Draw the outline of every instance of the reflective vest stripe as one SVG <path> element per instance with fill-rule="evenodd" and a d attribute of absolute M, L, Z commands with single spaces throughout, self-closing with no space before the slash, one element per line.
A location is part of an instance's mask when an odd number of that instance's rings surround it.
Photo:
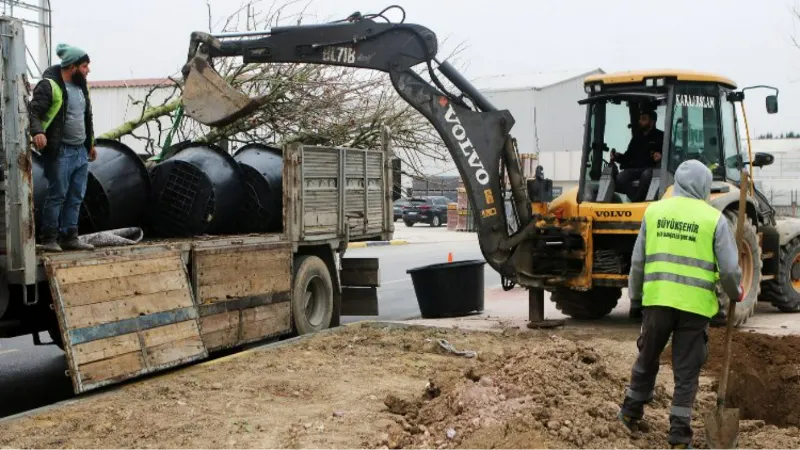
<path fill-rule="evenodd" d="M 657 272 L 653 273 L 649 273 L 644 276 L 644 282 L 657 281 L 668 281 L 681 284 L 688 286 L 704 289 L 715 292 L 716 283 L 710 281 L 683 275 L 679 275 L 672 273 Z"/>
<path fill-rule="evenodd" d="M 658 254 L 648 255 L 646 257 L 645 263 L 666 262 L 675 263 L 695 267 L 709 271 L 715 271 L 716 267 L 714 263 L 691 257 L 675 255 L 667 253 L 656 253 Z"/>
<path fill-rule="evenodd" d="M 51 86 L 52 96 L 52 103 L 45 116 L 43 123 L 43 129 L 46 131 L 54 119 L 58 112 L 61 108 L 63 103 L 63 95 L 62 91 L 60 87 L 56 81 L 48 78 L 48 80 Z"/>

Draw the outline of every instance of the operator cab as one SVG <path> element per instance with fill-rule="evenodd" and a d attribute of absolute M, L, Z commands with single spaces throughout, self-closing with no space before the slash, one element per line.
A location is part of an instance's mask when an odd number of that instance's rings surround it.
<path fill-rule="evenodd" d="M 740 141 L 734 103 L 744 98 L 743 92 L 737 92 L 735 83 L 727 78 L 709 74 L 676 71 L 672 72 L 634 72 L 595 75 L 585 79 L 585 91 L 589 96 L 578 103 L 587 107 L 579 198 L 581 202 L 614 203 L 650 202 L 658 200 L 672 183 L 675 171 L 682 162 L 691 159 L 699 160 L 711 170 L 715 182 L 738 182 L 741 164 L 749 162 L 747 155 L 741 156 Z M 769 113 L 777 112 L 777 96 L 768 96 L 767 109 Z M 764 157 L 756 157 L 753 165 L 757 167 Z"/>

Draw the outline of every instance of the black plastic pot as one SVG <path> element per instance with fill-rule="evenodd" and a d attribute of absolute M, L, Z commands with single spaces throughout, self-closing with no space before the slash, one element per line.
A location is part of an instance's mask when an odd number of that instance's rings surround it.
<path fill-rule="evenodd" d="M 249 144 L 242 147 L 234 154 L 234 158 L 242 169 L 246 182 L 250 189 L 240 224 L 243 232 L 276 232 L 281 231 L 283 223 L 283 192 L 282 188 L 283 162 L 283 157 L 280 149 L 260 144 Z"/>
<path fill-rule="evenodd" d="M 484 311 L 484 270 L 485 260 L 467 260 L 444 263 L 439 263 L 406 270 L 411 277 L 422 318 L 433 318 L 458 317 Z"/>
<path fill-rule="evenodd" d="M 140 226 L 150 197 L 150 181 L 148 172 L 141 158 L 128 146 L 118 141 L 106 139 L 96 139 L 95 144 L 97 158 L 89 164 L 89 174 L 86 192 L 82 206 L 79 225 L 82 233 L 86 233 L 130 227 Z"/>
<path fill-rule="evenodd" d="M 82 234 L 114 229 L 140 226 L 150 193 L 150 183 L 148 173 L 142 160 L 132 149 L 117 140 L 97 139 L 95 143 L 97 158 L 89 164 L 89 172 L 85 197 L 80 210 L 79 229 Z M 49 183 L 44 174 L 43 160 L 40 154 L 33 152 L 34 215 L 37 231 L 41 225 L 41 214 L 47 194 Z"/>
<path fill-rule="evenodd" d="M 150 230 L 160 237 L 185 237 L 206 234 L 222 234 L 235 232 L 235 225 L 244 203 L 246 190 L 242 172 L 233 157 L 219 147 L 211 145 L 186 143 L 175 155 L 153 167 L 150 171 L 153 199 L 149 210 L 148 221 Z"/>

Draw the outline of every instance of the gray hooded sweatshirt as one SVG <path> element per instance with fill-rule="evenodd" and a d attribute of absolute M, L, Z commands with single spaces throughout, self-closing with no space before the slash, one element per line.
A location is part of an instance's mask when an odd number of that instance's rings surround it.
<path fill-rule="evenodd" d="M 714 250 L 717 262 L 721 285 L 728 298 L 736 301 L 740 294 L 739 285 L 742 277 L 741 270 L 738 264 L 738 250 L 734 235 L 726 218 L 721 216 L 715 230 L 714 243 Z M 709 198 L 711 189 L 712 177 L 711 171 L 699 161 L 693 160 L 688 160 L 679 165 L 676 171 L 673 192 L 673 196 L 678 196 L 705 200 Z M 629 277 L 629 296 L 635 305 L 641 306 L 644 274 L 646 231 L 645 221 L 642 221 L 640 231 L 634 246 Z"/>

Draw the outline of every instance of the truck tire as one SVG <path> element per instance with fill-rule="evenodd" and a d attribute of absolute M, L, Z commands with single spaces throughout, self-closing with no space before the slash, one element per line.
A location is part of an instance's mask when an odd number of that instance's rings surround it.
<path fill-rule="evenodd" d="M 556 308 L 564 314 L 578 320 L 593 320 L 602 318 L 609 314 L 616 306 L 623 290 L 619 288 L 605 287 L 596 287 L 586 291 L 578 291 L 567 288 L 560 288 L 551 293 L 551 299 L 555 304 Z"/>
<path fill-rule="evenodd" d="M 761 288 L 760 282 L 762 266 L 761 251 L 756 228 L 751 221 L 746 220 L 743 229 L 743 236 L 747 257 L 740 256 L 739 264 L 742 270 L 742 283 L 746 293 L 742 302 L 736 305 L 734 326 L 738 327 L 746 323 L 749 318 L 754 314 Z M 712 326 L 725 326 L 727 319 L 727 309 L 730 301 L 718 283 L 717 288 L 717 295 L 720 309 L 718 313 L 712 320 Z M 730 225 L 732 232 L 736 230 L 738 219 L 736 211 L 730 210 L 723 213 Z"/>
<path fill-rule="evenodd" d="M 780 260 L 780 269 L 775 279 L 765 281 L 761 284 L 763 293 L 762 299 L 768 301 L 782 312 L 800 312 L 800 237 L 795 237 L 780 248 L 779 256 Z"/>
<path fill-rule="evenodd" d="M 299 335 L 314 333 L 330 327 L 334 306 L 334 298 L 333 285 L 328 267 L 321 258 L 313 255 L 303 255 L 296 257 L 291 302 L 293 320 L 296 331 Z"/>

